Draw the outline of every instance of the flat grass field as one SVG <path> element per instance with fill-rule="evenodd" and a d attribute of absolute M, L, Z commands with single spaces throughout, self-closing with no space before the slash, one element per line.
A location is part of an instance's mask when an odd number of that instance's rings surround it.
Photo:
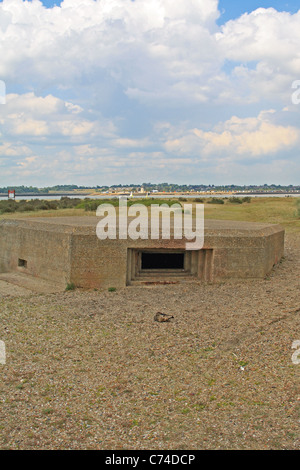
<path fill-rule="evenodd" d="M 230 203 L 227 199 L 224 204 L 215 204 L 209 203 L 204 200 L 205 210 L 205 218 L 209 219 L 247 221 L 252 222 L 264 222 L 274 224 L 280 224 L 285 228 L 287 232 L 296 232 L 300 231 L 300 198 L 292 197 L 252 197 L 250 203 L 236 204 Z M 65 208 L 67 209 L 47 210 L 38 210 L 31 212 L 17 212 L 10 214 L 0 213 L 0 218 L 39 217 L 56 217 L 79 216 L 87 216 L 94 215 L 96 211 L 89 211 L 82 208 Z M 157 203 L 168 202 L 177 203 L 178 199 L 162 200 L 142 200 L 134 200 L 135 203 Z M 180 204 L 193 202 L 192 200 L 187 200 Z M 105 199 L 104 203 L 111 202 Z"/>
<path fill-rule="evenodd" d="M 0 450 L 110 450 L 168 450 L 299 450 L 300 389 L 300 349 L 296 350 L 300 337 L 300 229 L 299 198 L 271 198 L 252 198 L 250 203 L 205 204 L 205 218 L 260 222 L 279 223 L 286 229 L 285 256 L 266 278 L 209 283 L 191 281 L 167 285 L 131 286 L 121 289 L 64 290 L 48 293 L 41 293 L 0 279 L 0 341 L 5 342 L 6 362 L 0 364 Z M 68 208 L 53 210 L 36 210 L 0 214 L 0 218 L 29 217 L 88 216 L 96 214 L 83 208 Z M 154 320 L 158 311 L 174 316 L 171 321 L 160 323 Z"/>

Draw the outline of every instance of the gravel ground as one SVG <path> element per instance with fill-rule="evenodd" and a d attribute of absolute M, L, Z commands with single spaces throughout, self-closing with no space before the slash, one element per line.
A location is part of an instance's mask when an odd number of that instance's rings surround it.
<path fill-rule="evenodd" d="M 228 282 L 215 285 L 185 282 L 181 284 L 126 288 L 115 292 L 79 290 L 57 294 L 23 294 L 18 288 L 14 292 L 3 289 L 0 295 L 0 340 L 5 341 L 7 356 L 6 365 L 0 365 L 0 449 L 190 449 L 299 449 L 299 382 L 300 364 L 292 363 L 292 343 L 300 338 L 300 234 L 287 236 L 285 259 L 266 280 L 240 282 Z M 170 322 L 156 323 L 153 316 L 158 311 L 174 315 Z"/>

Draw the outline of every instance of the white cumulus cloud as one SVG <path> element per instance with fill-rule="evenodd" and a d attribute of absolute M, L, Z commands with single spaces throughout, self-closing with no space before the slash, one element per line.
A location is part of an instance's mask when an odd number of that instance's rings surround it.
<path fill-rule="evenodd" d="M 291 105 L 292 83 L 300 78 L 300 11 L 296 14 L 261 8 L 230 21 L 220 27 L 215 23 L 220 14 L 218 0 L 65 0 L 57 7 L 45 8 L 41 1 L 3 0 L 0 4 L 0 79 L 6 83 L 6 104 L 0 105 L 0 161 L 2 178 L 12 178 L 18 161 L 18 177 L 22 180 L 22 169 L 42 179 L 55 178 L 55 174 L 91 178 L 96 182 L 98 176 L 110 174 L 120 180 L 135 174 L 137 179 L 149 180 L 150 175 L 168 180 L 169 176 L 181 178 L 185 170 L 188 178 L 196 178 L 197 171 L 184 169 L 184 163 L 200 170 L 215 161 L 216 176 L 226 161 L 237 162 L 231 173 L 237 175 L 243 162 L 269 159 L 271 165 L 286 153 L 290 159 L 290 168 L 297 164 L 299 139 L 299 107 Z"/>

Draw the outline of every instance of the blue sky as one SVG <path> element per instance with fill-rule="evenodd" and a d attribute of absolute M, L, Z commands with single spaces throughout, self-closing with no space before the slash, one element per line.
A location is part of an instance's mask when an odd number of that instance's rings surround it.
<path fill-rule="evenodd" d="M 5 0 L 0 3 L 0 79 L 6 84 L 6 104 L 0 104 L 0 186 L 24 184 L 41 186 L 68 183 L 91 185 L 172 181 L 177 183 L 238 184 L 299 184 L 300 165 L 298 150 L 300 142 L 299 105 L 292 102 L 292 84 L 300 79 L 300 15 L 296 2 L 199 0 L 88 0 L 40 1 Z"/>
<path fill-rule="evenodd" d="M 219 9 L 222 14 L 219 23 L 223 23 L 231 19 L 239 18 L 243 13 L 250 12 L 259 8 L 274 8 L 278 11 L 286 11 L 294 13 L 299 10 L 299 0 L 287 1 L 289 2 L 278 0 L 269 0 L 265 1 L 247 0 L 240 1 L 234 0 L 219 0 Z M 52 1 L 47 3 L 52 4 Z"/>

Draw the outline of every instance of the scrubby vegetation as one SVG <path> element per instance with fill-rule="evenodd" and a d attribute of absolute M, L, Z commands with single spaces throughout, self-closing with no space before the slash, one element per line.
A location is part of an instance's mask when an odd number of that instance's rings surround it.
<path fill-rule="evenodd" d="M 119 207 L 119 198 L 115 197 L 108 199 L 75 198 L 65 197 L 61 197 L 60 199 L 56 200 L 35 199 L 14 201 L 16 200 L 0 200 L 0 214 L 22 212 L 46 211 L 64 209 L 81 209 L 87 212 L 96 212 L 97 208 L 100 204 L 110 204 L 115 207 Z M 249 197 L 238 198 L 240 197 L 220 198 L 213 197 L 211 198 L 198 198 L 190 199 L 184 198 L 164 199 L 150 197 L 141 199 L 135 198 L 127 199 L 127 206 L 129 207 L 134 204 L 142 204 L 147 207 L 153 204 L 157 204 L 159 205 L 166 204 L 170 206 L 176 203 L 195 203 L 218 204 L 222 205 L 228 202 L 230 203 L 237 204 L 250 203 L 252 199 Z"/>
<path fill-rule="evenodd" d="M 62 197 L 58 200 L 47 200 L 41 199 L 21 200 L 17 201 L 13 200 L 0 200 L 0 214 L 20 212 L 46 211 L 64 209 L 82 209 L 88 212 L 95 212 L 100 204 L 110 204 L 116 207 L 119 207 L 119 198 L 103 199 L 93 199 L 87 198 L 83 199 L 77 198 Z M 142 204 L 148 207 L 152 204 L 166 204 L 169 206 L 179 201 L 175 200 L 169 200 L 154 198 L 146 198 L 142 199 L 128 199 L 127 204 L 128 208 L 133 204 Z"/>
<path fill-rule="evenodd" d="M 73 198 L 63 197 L 59 200 L 43 200 L 37 199 L 14 201 L 16 200 L 4 200 L 0 201 L 0 213 L 4 214 L 5 213 L 26 212 L 55 210 L 60 209 L 73 208 L 77 207 L 81 200 L 82 199 L 77 198 Z"/>
<path fill-rule="evenodd" d="M 222 198 L 213 198 L 211 199 L 210 199 L 206 202 L 209 204 L 225 204 L 225 200 Z"/>
<path fill-rule="evenodd" d="M 205 198 L 195 198 L 193 201 L 193 202 L 198 203 L 204 203 L 205 202 Z"/>
<path fill-rule="evenodd" d="M 203 198 L 203 203 L 205 203 L 205 218 L 210 219 L 250 221 L 255 222 L 280 223 L 288 230 L 296 231 L 300 229 L 300 198 L 285 198 L 281 197 L 259 198 L 244 197 L 240 198 L 243 203 L 231 202 L 229 198 Z M 0 200 L 0 217 L 23 216 L 54 216 L 95 215 L 98 205 L 107 203 L 112 204 L 117 208 L 119 204 L 119 198 L 115 197 L 108 199 L 74 198 L 62 197 L 58 200 L 42 200 L 38 199 L 14 201 L 14 200 Z M 202 198 L 185 198 L 175 199 L 153 198 L 132 198 L 127 200 L 127 205 L 137 204 L 143 204 L 148 207 L 152 204 L 166 204 L 170 206 L 176 203 L 185 204 L 202 202 Z"/>
<path fill-rule="evenodd" d="M 247 196 L 242 198 L 238 197 L 230 197 L 228 200 L 229 203 L 240 204 L 246 203 L 250 203 L 251 201 L 251 197 Z"/>
<path fill-rule="evenodd" d="M 119 197 L 108 199 L 101 199 L 95 200 L 87 198 L 81 201 L 76 207 L 82 209 L 86 211 L 96 211 L 97 207 L 102 204 L 109 204 L 115 207 L 119 207 Z M 177 200 L 173 200 L 153 198 L 145 198 L 141 199 L 133 198 L 127 200 L 127 208 L 135 204 L 141 204 L 148 207 L 153 204 L 157 204 L 159 205 L 163 204 L 167 204 L 169 207 L 174 204 L 179 202 Z"/>

